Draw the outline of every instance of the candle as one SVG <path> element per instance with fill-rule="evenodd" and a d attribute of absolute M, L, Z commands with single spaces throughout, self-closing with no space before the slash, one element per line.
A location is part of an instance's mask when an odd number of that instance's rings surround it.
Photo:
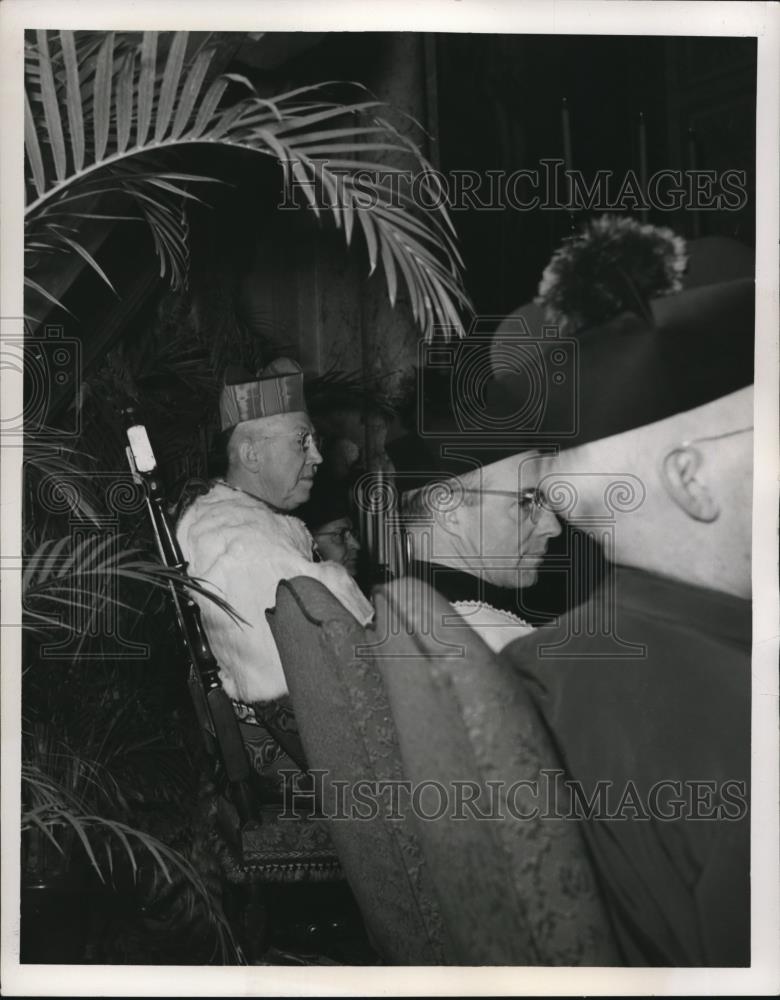
<path fill-rule="evenodd" d="M 566 171 L 570 171 L 572 166 L 572 153 L 570 123 L 568 104 L 567 100 L 564 96 L 562 103 L 561 115 L 562 121 L 562 130 L 565 167 Z"/>
<path fill-rule="evenodd" d="M 646 201 L 647 183 L 647 152 L 646 129 L 643 111 L 639 113 L 639 148 L 640 170 L 640 184 L 643 200 Z M 641 215 L 643 222 L 647 220 L 647 208 L 642 208 Z"/>

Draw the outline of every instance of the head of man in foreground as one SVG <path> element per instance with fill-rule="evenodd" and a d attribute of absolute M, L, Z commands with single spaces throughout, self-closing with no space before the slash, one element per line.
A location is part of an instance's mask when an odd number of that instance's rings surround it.
<path fill-rule="evenodd" d="M 550 506 L 571 523 L 600 537 L 609 561 L 743 598 L 750 598 L 753 455 L 753 386 L 748 386 L 706 404 L 650 424 L 542 459 L 540 485 Z"/>

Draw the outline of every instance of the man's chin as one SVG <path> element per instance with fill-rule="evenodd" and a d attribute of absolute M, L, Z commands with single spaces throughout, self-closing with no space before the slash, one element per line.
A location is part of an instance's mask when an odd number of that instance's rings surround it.
<path fill-rule="evenodd" d="M 537 582 L 538 576 L 538 571 L 536 567 L 532 566 L 521 566 L 497 575 L 489 581 L 498 586 L 510 589 L 524 589 L 532 586 Z"/>
<path fill-rule="evenodd" d="M 518 578 L 518 589 L 524 589 L 532 586 L 538 581 L 538 572 L 536 568 L 524 568 L 519 571 Z"/>

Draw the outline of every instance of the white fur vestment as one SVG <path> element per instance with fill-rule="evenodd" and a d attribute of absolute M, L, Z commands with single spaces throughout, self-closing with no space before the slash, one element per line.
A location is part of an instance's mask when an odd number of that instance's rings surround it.
<path fill-rule="evenodd" d="M 198 578 L 230 604 L 248 624 L 237 622 L 206 597 L 194 595 L 200 607 L 207 635 L 218 663 L 225 692 L 233 699 L 245 702 L 272 700 L 288 692 L 280 659 L 264 613 L 274 606 L 278 582 L 301 575 L 319 579 L 363 625 L 372 618 L 374 610 L 342 565 L 331 562 L 312 562 L 312 538 L 302 521 L 293 516 L 277 513 L 252 497 L 217 483 L 186 510 L 177 527 L 177 536 L 191 576 Z"/>

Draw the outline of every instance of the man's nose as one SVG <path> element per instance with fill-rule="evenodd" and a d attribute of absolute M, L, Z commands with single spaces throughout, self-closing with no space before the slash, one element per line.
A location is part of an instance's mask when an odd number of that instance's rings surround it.
<path fill-rule="evenodd" d="M 313 439 L 307 448 L 307 462 L 312 465 L 315 466 L 322 464 L 323 460 L 322 456 L 316 444 Z"/>
<path fill-rule="evenodd" d="M 537 533 L 550 537 L 555 537 L 561 534 L 562 528 L 558 519 L 552 511 L 543 507 L 540 509 L 536 527 Z"/>

